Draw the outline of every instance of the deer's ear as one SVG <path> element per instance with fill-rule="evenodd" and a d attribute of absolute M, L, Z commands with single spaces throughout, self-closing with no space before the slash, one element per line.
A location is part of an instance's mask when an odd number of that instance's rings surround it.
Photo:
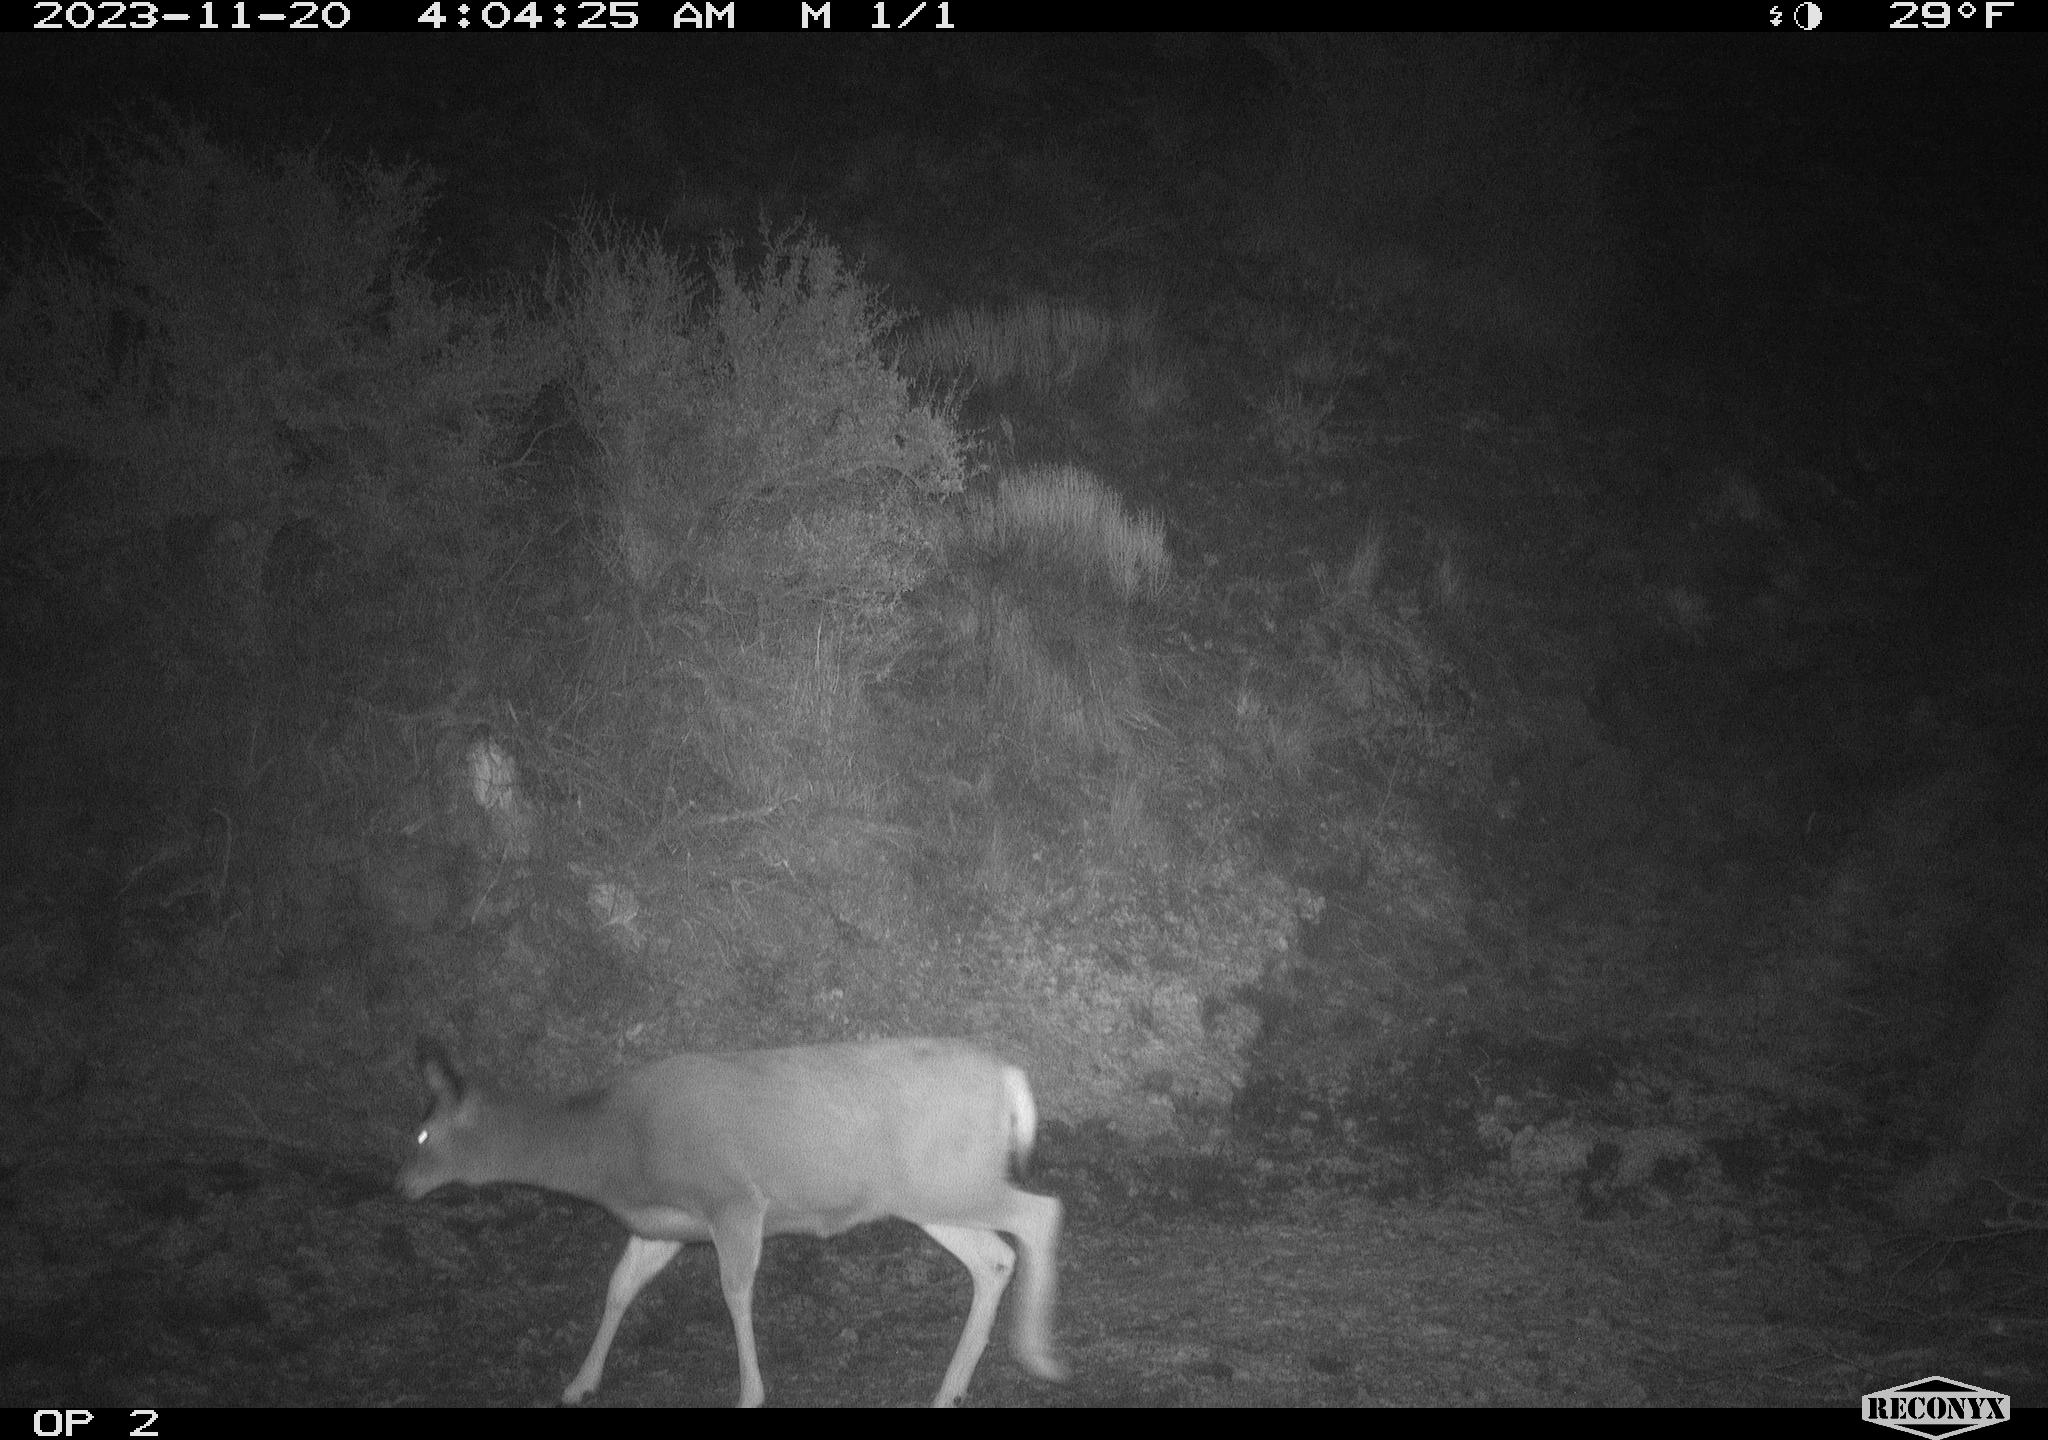
<path fill-rule="evenodd" d="M 464 1092 L 464 1082 L 442 1046 L 433 1039 L 422 1037 L 416 1046 L 416 1058 L 424 1081 L 438 1102 L 451 1105 L 459 1102 Z"/>

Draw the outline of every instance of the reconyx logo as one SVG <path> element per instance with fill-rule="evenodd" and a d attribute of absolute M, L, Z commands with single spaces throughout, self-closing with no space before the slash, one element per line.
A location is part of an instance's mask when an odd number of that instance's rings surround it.
<path fill-rule="evenodd" d="M 1938 1440 L 2005 1421 L 2011 1414 L 2010 1397 L 1938 1376 L 1930 1376 L 1914 1382 L 1862 1396 L 1864 1420 L 1932 1440 Z"/>

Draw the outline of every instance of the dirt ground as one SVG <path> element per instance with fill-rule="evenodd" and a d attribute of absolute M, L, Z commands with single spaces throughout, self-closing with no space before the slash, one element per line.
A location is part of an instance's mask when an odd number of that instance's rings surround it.
<path fill-rule="evenodd" d="M 1668 1201 L 1589 1220 L 1583 1196 L 1534 1199 L 1508 1183 L 1476 1181 L 1429 1200 L 1372 1199 L 1355 1185 L 1278 1180 L 1270 1163 L 1216 1163 L 1198 1181 L 1139 1166 L 1113 1181 L 1073 1135 L 1047 1136 L 1036 1183 L 1068 1196 L 1056 1330 L 1072 1379 L 1058 1386 L 1025 1375 L 996 1337 L 966 1403 L 995 1406 L 1848 1406 L 1863 1392 L 1926 1374 L 1965 1372 L 1987 1387 L 2030 1374 L 2036 1334 L 2017 1309 L 1968 1318 L 1968 1261 L 1923 1242 L 1913 1252 L 1848 1214 Z M 198 1135 L 99 1146 L 90 1162 L 59 1141 L 17 1152 L 4 1179 L 9 1274 L 0 1392 L 12 1406 L 552 1406 L 588 1347 L 624 1232 L 596 1208 L 528 1189 L 452 1190 L 411 1205 L 392 1192 L 392 1164 Z M 911 1226 L 892 1220 L 831 1239 L 771 1239 L 756 1290 L 756 1323 L 770 1405 L 907 1405 L 927 1402 L 966 1316 L 966 1273 Z M 738 1371 L 710 1247 L 693 1246 L 641 1298 L 625 1323 L 594 1406 L 731 1405 Z"/>

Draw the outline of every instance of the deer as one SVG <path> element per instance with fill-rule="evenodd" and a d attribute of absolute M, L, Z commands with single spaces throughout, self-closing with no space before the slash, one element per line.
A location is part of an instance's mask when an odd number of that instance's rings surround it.
<path fill-rule="evenodd" d="M 415 1201 L 447 1185 L 523 1184 L 582 1198 L 609 1210 L 630 1231 L 591 1349 L 561 1398 L 572 1405 L 596 1392 L 621 1319 L 636 1297 L 688 1242 L 711 1241 L 737 1343 L 743 1409 L 765 1401 L 753 1329 L 753 1288 L 765 1236 L 803 1233 L 830 1236 L 892 1215 L 914 1223 L 967 1268 L 974 1286 L 967 1320 L 932 1405 L 960 1404 L 984 1350 L 1018 1257 L 1001 1234 L 1014 1236 L 1022 1253 L 1022 1291 L 1013 1312 L 1012 1352 L 1027 1371 L 1051 1381 L 1067 1378 L 1050 1339 L 1062 1203 L 1011 1184 L 1011 1168 L 1028 1162 L 1038 1118 L 1026 1073 L 963 1041 L 892 1039 L 765 1050 L 682 1054 L 629 1072 L 597 1091 L 555 1100 L 467 1084 L 438 1044 L 422 1039 L 416 1059 L 432 1099 L 397 1187 Z"/>

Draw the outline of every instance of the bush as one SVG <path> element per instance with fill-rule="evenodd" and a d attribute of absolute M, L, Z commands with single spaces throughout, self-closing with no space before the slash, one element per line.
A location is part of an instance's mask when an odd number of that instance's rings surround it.
<path fill-rule="evenodd" d="M 742 266 L 737 245 L 728 240 L 711 260 L 707 285 L 653 239 L 586 216 L 565 273 L 550 286 L 555 313 L 574 353 L 573 381 L 581 422 L 601 453 L 608 507 L 607 560 L 637 590 L 652 593 L 680 562 L 706 563 L 720 543 L 705 528 L 764 531 L 811 504 L 808 498 L 872 470 L 896 475 L 927 494 L 956 493 L 964 483 L 964 449 L 947 413 L 913 400 L 908 384 L 882 357 L 881 342 L 897 319 L 846 267 L 831 243 L 803 227 L 761 236 L 762 252 L 754 266 Z"/>
<path fill-rule="evenodd" d="M 31 505 L 33 523 L 10 543 L 34 550 L 45 574 L 85 584 L 121 544 L 181 526 L 198 540 L 205 583 L 185 615 L 178 650 L 261 670 L 275 640 L 263 582 L 276 537 L 298 525 L 340 572 L 419 570 L 441 580 L 477 573 L 505 476 L 495 463 L 512 417 L 542 383 L 544 360 L 502 312 L 468 306 L 443 295 L 420 270 L 411 240 L 434 191 L 430 176 L 414 167 L 340 166 L 309 152 L 261 162 L 233 153 L 191 126 L 127 136 L 75 161 L 61 178 L 64 197 L 96 226 L 89 248 L 23 253 L 0 314 L 0 455 L 17 460 L 62 456 L 67 464 Z"/>

